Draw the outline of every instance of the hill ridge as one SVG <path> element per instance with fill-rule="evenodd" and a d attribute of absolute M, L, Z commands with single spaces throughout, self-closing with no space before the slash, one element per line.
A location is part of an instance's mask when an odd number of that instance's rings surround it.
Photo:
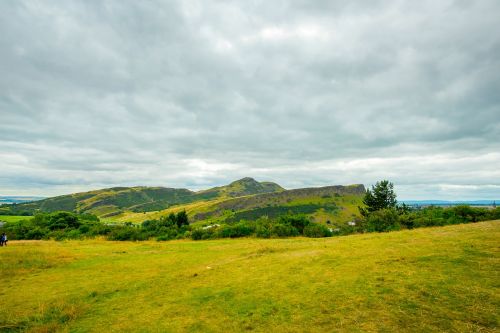
<path fill-rule="evenodd" d="M 14 209 L 18 211 L 34 212 L 38 210 L 48 212 L 59 210 L 72 211 L 82 213 L 91 213 L 102 217 L 118 215 L 128 209 L 138 212 L 146 212 L 164 209 L 176 205 L 205 200 L 215 199 L 221 197 L 234 197 L 253 194 L 274 192 L 284 190 L 280 185 L 269 182 L 261 183 L 250 177 L 246 177 L 226 185 L 199 191 L 194 191 L 184 188 L 179 188 L 156 186 L 133 186 L 129 187 L 119 186 L 55 196 L 36 201 L 16 204 L 4 209 Z"/>
<path fill-rule="evenodd" d="M 142 222 L 147 219 L 158 218 L 172 212 L 186 210 L 192 222 L 210 221 L 215 222 L 232 222 L 241 219 L 254 219 L 264 216 L 274 217 L 284 214 L 306 214 L 317 222 L 344 221 L 356 218 L 357 206 L 361 204 L 361 198 L 365 191 L 364 185 L 358 184 L 344 186 L 338 185 L 293 189 L 287 190 L 273 182 L 259 182 L 250 177 L 244 177 L 227 185 L 210 188 L 206 190 L 194 191 L 183 188 L 137 186 L 129 187 L 115 187 L 47 198 L 39 201 L 10 206 L 20 212 L 25 210 L 29 212 L 41 211 L 48 212 L 60 210 L 94 214 L 102 218 L 124 221 Z"/>

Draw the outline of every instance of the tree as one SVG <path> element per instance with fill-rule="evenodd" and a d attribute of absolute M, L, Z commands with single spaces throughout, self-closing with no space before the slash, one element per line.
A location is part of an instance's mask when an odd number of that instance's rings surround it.
<path fill-rule="evenodd" d="M 365 208 L 359 207 L 361 214 L 366 217 L 371 213 L 377 211 L 384 209 L 392 208 L 396 208 L 397 204 L 396 195 L 393 188 L 394 187 L 393 183 L 392 183 L 387 180 L 383 180 L 373 185 L 371 190 L 367 188 L 363 201 Z"/>
<path fill-rule="evenodd" d="M 176 217 L 176 221 L 179 228 L 183 226 L 184 225 L 189 225 L 188 217 L 186 212 L 184 211 L 182 211 L 178 213 Z"/>
<path fill-rule="evenodd" d="M 304 228 L 311 223 L 310 222 L 304 215 L 294 215 L 296 216 L 291 215 L 287 215 L 285 216 L 281 216 L 279 219 L 279 223 L 284 224 L 288 224 L 292 226 L 297 229 L 300 234 L 303 234 Z"/>
<path fill-rule="evenodd" d="M 74 213 L 63 211 L 56 211 L 58 212 L 51 213 L 45 220 L 48 225 L 49 229 L 53 230 L 70 228 L 71 229 L 77 229 L 81 224 L 78 218 Z"/>

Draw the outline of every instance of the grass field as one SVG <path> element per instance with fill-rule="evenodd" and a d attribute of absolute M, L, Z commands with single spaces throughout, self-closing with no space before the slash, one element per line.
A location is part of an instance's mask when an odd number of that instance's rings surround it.
<path fill-rule="evenodd" d="M 5 222 L 17 222 L 23 220 L 28 220 L 34 217 L 32 216 L 16 216 L 4 215 L 0 215 L 0 221 Z"/>
<path fill-rule="evenodd" d="M 8 247 L 0 248 L 0 331 L 60 332 L 239 332 L 243 331 L 266 332 L 402 332 L 498 332 L 500 305 L 500 221 L 378 234 L 370 234 L 321 239 L 292 238 L 288 239 L 240 239 L 234 240 L 151 242 L 114 242 L 97 240 L 57 242 L 53 241 L 11 241 Z"/>

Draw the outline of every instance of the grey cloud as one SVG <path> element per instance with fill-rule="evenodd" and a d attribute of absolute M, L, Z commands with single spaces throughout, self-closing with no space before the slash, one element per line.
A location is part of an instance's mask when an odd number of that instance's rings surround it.
<path fill-rule="evenodd" d="M 259 1 L 255 2 L 157 1 L 144 2 L 22 1 L 0 4 L 0 72 L 0 193 L 53 194 L 113 185 L 158 185 L 200 188 L 217 185 L 246 175 L 279 182 L 288 187 L 357 182 L 369 184 L 387 176 L 400 184 L 407 199 L 415 196 L 446 197 L 446 188 L 452 196 L 495 196 L 500 177 L 493 165 L 499 165 L 500 120 L 500 33 L 497 14 L 500 8 L 496 1 L 447 1 Z"/>

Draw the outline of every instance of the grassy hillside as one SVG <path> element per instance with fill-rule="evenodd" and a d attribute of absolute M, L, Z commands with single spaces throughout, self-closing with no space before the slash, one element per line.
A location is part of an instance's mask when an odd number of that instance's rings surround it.
<path fill-rule="evenodd" d="M 127 212 L 145 212 L 162 210 L 174 206 L 196 202 L 224 198 L 236 197 L 246 195 L 275 192 L 283 191 L 284 189 L 276 184 L 268 182 L 258 182 L 251 178 L 244 178 L 228 185 L 197 192 L 183 189 L 156 187 L 118 187 L 54 197 L 34 202 L 14 205 L 10 207 L 18 211 L 36 211 L 51 212 L 60 210 L 94 214 L 101 217 L 110 217 Z"/>
<path fill-rule="evenodd" d="M 275 217 L 286 214 L 304 214 L 309 216 L 316 222 L 325 223 L 329 222 L 333 225 L 347 222 L 359 215 L 358 208 L 365 190 L 363 185 L 352 185 L 350 186 L 332 186 L 291 190 L 285 190 L 273 193 L 267 193 L 234 198 L 223 198 L 177 206 L 156 212 L 140 213 L 128 212 L 114 217 L 118 220 L 123 221 L 139 222 L 149 219 L 154 219 L 183 210 L 187 212 L 192 222 L 208 224 L 215 223 L 227 223 L 236 222 L 242 219 L 247 220 L 254 220 L 263 216 Z"/>
<path fill-rule="evenodd" d="M 277 184 L 270 182 L 258 182 L 252 178 L 248 177 L 233 182 L 226 186 L 216 187 L 211 189 L 198 192 L 197 194 L 201 196 L 208 196 L 209 198 L 222 197 L 238 197 L 256 194 L 279 192 L 284 191 L 282 187 Z"/>
<path fill-rule="evenodd" d="M 188 202 L 188 197 L 195 193 L 185 189 L 178 189 L 155 187 L 117 187 L 112 188 L 73 194 L 54 197 L 34 202 L 16 205 L 14 209 L 32 211 L 39 210 L 45 212 L 50 212 L 59 210 L 72 211 L 82 213 L 90 213 L 105 217 L 120 213 L 124 210 L 139 210 L 141 207 L 159 209 L 165 208 L 170 204 L 176 202 Z"/>
<path fill-rule="evenodd" d="M 321 239 L 256 239 L 127 243 L 92 240 L 60 242 L 49 241 L 11 242 L 10 246 L 0 248 L 0 268 L 3 273 L 0 277 L 0 330 L 39 332 L 97 332 L 108 331 L 137 332 L 141 331 L 232 332 L 250 331 L 259 332 L 327 332 L 331 331 L 350 332 L 364 331 L 373 332 L 494 332 L 498 330 L 500 301 L 499 290 L 500 255 L 498 245 L 500 238 L 500 221 L 379 234 L 371 234 Z"/>
<path fill-rule="evenodd" d="M 275 217 L 286 214 L 304 214 L 310 216 L 314 221 L 334 225 L 352 220 L 359 213 L 357 208 L 361 203 L 361 198 L 365 190 L 363 185 L 333 186 L 287 190 L 272 182 L 259 182 L 251 178 L 244 178 L 228 185 L 196 192 L 185 189 L 179 189 L 156 187 L 120 187 L 60 196 L 30 203 L 15 205 L 18 211 L 39 211 L 50 212 L 60 210 L 94 214 L 107 221 L 140 222 L 150 219 L 156 219 L 166 215 L 184 210 L 188 213 L 191 223 L 229 223 L 241 220 L 254 220 L 262 216 Z"/>

